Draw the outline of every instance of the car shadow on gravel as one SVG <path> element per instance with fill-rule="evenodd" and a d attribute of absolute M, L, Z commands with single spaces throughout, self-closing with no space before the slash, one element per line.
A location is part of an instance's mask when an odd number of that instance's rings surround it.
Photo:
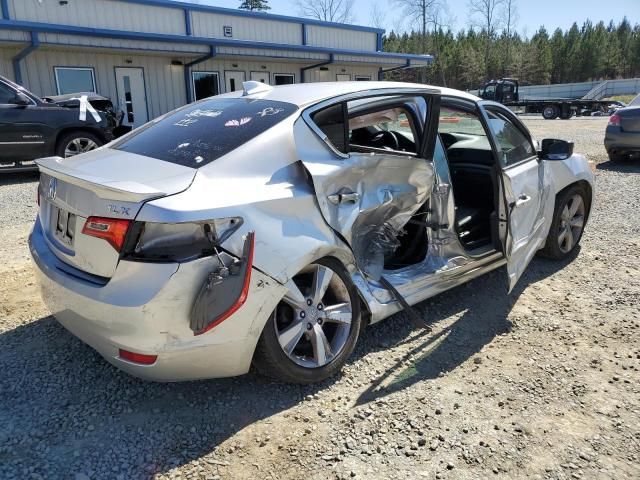
<path fill-rule="evenodd" d="M 409 387 L 419 382 L 432 380 L 453 370 L 479 352 L 495 338 L 510 332 L 513 326 L 508 317 L 519 297 L 527 287 L 561 270 L 576 257 L 579 252 L 579 246 L 569 259 L 559 262 L 538 258 L 534 259 L 511 293 L 507 294 L 507 277 L 504 267 L 437 296 L 416 306 L 421 315 L 436 327 L 440 322 L 446 325 L 434 334 L 426 334 L 415 330 L 413 340 L 421 338 L 418 343 L 396 360 L 394 366 L 385 370 L 357 399 L 356 404 L 362 405 Z M 379 348 L 403 342 L 413 333 L 409 321 L 404 321 L 404 327 L 395 325 L 400 319 L 392 318 L 382 324 L 374 336 L 386 339 L 378 343 Z M 366 344 L 362 347 L 368 351 L 375 349 L 375 345 Z"/>
<path fill-rule="evenodd" d="M 451 371 L 474 355 L 497 336 L 509 332 L 511 325 L 507 317 L 513 305 L 526 286 L 553 274 L 565 265 L 536 259 L 511 295 L 507 296 L 503 270 L 494 272 L 438 296 L 417 306 L 418 311 L 433 324 L 456 320 L 436 335 L 414 329 L 403 312 L 365 330 L 344 374 L 317 385 L 303 386 L 277 384 L 252 373 L 238 378 L 168 384 L 146 382 L 125 374 L 106 362 L 94 351 L 67 332 L 50 316 L 0 334 L 0 473 L 0 478 L 21 478 L 25 470 L 46 478 L 73 478 L 77 473 L 93 478 L 148 478 L 207 456 L 207 465 L 213 468 L 238 446 L 226 445 L 226 452 L 216 450 L 221 443 L 255 422 L 266 419 L 299 404 L 306 396 L 321 393 L 334 383 L 347 380 L 352 368 L 369 368 L 366 356 L 376 352 L 393 352 L 389 347 L 418 339 L 420 343 L 409 352 L 420 357 L 408 370 L 403 359 L 386 370 L 356 402 L 361 404 Z M 390 378 L 394 381 L 383 389 L 377 388 Z"/>
<path fill-rule="evenodd" d="M 15 172 L 9 172 L 3 173 L 0 168 L 0 187 L 7 185 L 13 185 L 18 184 L 31 183 L 38 180 L 39 176 L 39 172 L 35 171 Z"/>
<path fill-rule="evenodd" d="M 626 160 L 614 162 L 610 161 L 603 162 L 596 165 L 596 169 L 599 170 L 612 171 L 622 173 L 629 173 L 640 174 L 640 159 L 636 158 L 637 159 Z"/>

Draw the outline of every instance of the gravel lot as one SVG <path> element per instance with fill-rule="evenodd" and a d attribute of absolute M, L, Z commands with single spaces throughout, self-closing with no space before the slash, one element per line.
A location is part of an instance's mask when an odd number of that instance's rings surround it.
<path fill-rule="evenodd" d="M 338 478 L 397 479 L 476 479 L 480 478 L 601 479 L 640 479 L 640 164 L 609 164 L 602 143 L 606 117 L 563 121 L 525 120 L 535 135 L 574 138 L 577 151 L 587 154 L 597 174 L 597 200 L 577 258 L 563 265 L 536 258 L 512 294 L 507 296 L 503 271 L 495 272 L 417 306 L 435 328 L 430 335 L 414 329 L 402 313 L 365 331 L 356 351 L 341 376 L 313 387 L 279 385 L 252 374 L 240 378 L 177 384 L 148 384 L 117 371 L 55 322 L 40 302 L 24 242 L 35 213 L 35 177 L 15 176 L 0 179 L 0 217 L 3 246 L 0 260 L 0 479 L 130 479 L 147 478 L 236 479 L 333 479 Z"/>

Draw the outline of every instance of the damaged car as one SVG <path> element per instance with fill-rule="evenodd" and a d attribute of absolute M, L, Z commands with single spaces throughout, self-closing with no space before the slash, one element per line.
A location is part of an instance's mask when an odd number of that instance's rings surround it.
<path fill-rule="evenodd" d="M 538 144 L 517 117 L 504 106 L 455 90 L 402 83 L 378 82 L 320 83 L 274 87 L 247 81 L 241 91 L 204 99 L 164 115 L 107 146 L 75 157 L 40 159 L 39 213 L 28 242 L 45 302 L 60 323 L 117 367 L 146 380 L 173 381 L 232 376 L 247 373 L 252 365 L 265 374 L 285 382 L 308 383 L 324 380 L 339 371 L 351 354 L 363 328 L 404 309 L 416 324 L 428 328 L 428 322 L 414 311 L 412 305 L 503 266 L 512 289 L 537 251 L 559 261 L 574 255 L 592 206 L 593 176 L 584 157 L 573 153 L 573 143 L 549 138 Z"/>
<path fill-rule="evenodd" d="M 37 170 L 34 159 L 54 155 L 68 157 L 87 152 L 99 147 L 115 138 L 114 134 L 118 121 L 112 103 L 109 99 L 93 93 L 81 93 L 41 98 L 0 75 L 0 172 Z"/>

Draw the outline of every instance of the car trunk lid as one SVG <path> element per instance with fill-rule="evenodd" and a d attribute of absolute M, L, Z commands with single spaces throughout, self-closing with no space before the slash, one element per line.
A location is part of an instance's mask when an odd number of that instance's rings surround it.
<path fill-rule="evenodd" d="M 57 257 L 67 264 L 85 273 L 105 279 L 112 277 L 118 264 L 120 253 L 107 240 L 83 233 L 83 229 L 89 217 L 97 217 L 133 221 L 144 203 L 150 200 L 178 193 L 188 188 L 198 170 L 135 154 L 105 148 L 67 159 L 56 157 L 37 160 L 41 173 L 39 189 L 41 224 L 49 247 Z"/>
<path fill-rule="evenodd" d="M 634 133 L 640 132 L 640 107 L 632 107 L 630 108 L 621 109 L 616 112 L 619 116 L 621 120 L 621 127 L 622 131 L 627 132 Z"/>

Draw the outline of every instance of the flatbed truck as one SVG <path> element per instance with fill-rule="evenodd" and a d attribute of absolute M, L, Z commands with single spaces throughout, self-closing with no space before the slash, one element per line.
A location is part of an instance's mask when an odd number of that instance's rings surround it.
<path fill-rule="evenodd" d="M 491 100 L 504 104 L 519 113 L 540 113 L 545 119 L 550 120 L 558 118 L 569 119 L 573 116 L 590 116 L 597 111 L 601 115 L 610 115 L 613 105 L 622 106 L 621 102 L 584 99 L 585 98 L 575 99 L 564 98 L 558 99 L 521 99 L 519 92 L 519 83 L 517 79 L 511 78 L 504 78 L 497 80 L 492 80 L 484 84 L 479 90 L 479 96 L 484 99 Z"/>

